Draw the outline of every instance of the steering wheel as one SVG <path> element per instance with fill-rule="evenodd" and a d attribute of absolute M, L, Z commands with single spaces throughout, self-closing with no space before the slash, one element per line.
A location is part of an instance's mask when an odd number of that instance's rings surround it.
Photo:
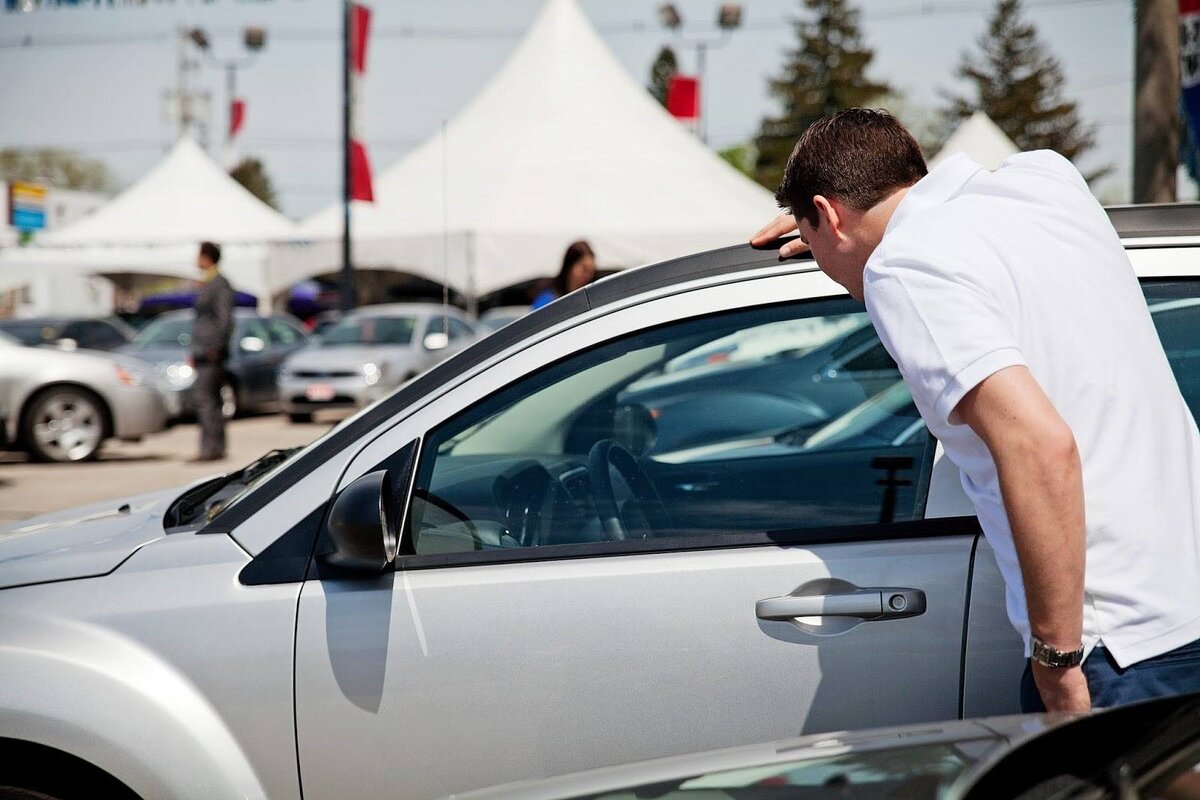
<path fill-rule="evenodd" d="M 594 501 L 601 524 L 609 539 L 619 541 L 630 538 L 626 524 L 617 505 L 610 469 L 615 468 L 632 492 L 645 525 L 639 538 L 655 535 L 665 535 L 673 526 L 666 508 L 648 475 L 632 453 L 612 439 L 604 439 L 597 442 L 588 453 L 587 466 Z"/>

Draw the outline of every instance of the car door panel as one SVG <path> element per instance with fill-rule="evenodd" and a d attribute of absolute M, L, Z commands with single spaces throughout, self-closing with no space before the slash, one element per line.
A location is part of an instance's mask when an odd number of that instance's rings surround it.
<path fill-rule="evenodd" d="M 800 547 L 766 547 L 396 572 L 376 580 L 309 581 L 301 595 L 298 653 L 322 655 L 297 662 L 298 731 L 306 797 L 376 797 L 381 786 L 361 779 L 388 763 L 388 784 L 413 800 L 514 780 L 807 732 L 949 718 L 957 715 L 963 592 L 972 538 L 959 536 L 941 539 Z M 755 603 L 833 577 L 855 587 L 906 586 L 924 591 L 929 609 L 919 617 L 861 624 L 840 634 L 822 635 L 818 628 L 756 618 Z M 329 742 L 340 742 L 337 760 L 329 759 Z"/>

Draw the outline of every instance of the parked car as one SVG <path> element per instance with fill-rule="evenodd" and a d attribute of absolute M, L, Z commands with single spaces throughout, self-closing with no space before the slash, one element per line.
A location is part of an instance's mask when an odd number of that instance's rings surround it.
<path fill-rule="evenodd" d="M 314 411 L 333 408 L 360 408 L 368 405 L 475 340 L 478 333 L 468 318 L 457 309 L 428 304 L 385 304 L 364 307 L 340 318 L 307 346 L 293 353 L 282 365 L 279 376 L 279 403 L 292 422 L 310 421 Z"/>
<path fill-rule="evenodd" d="M 1200 798 L 1200 696 L 1187 694 L 1086 714 L 1050 714 L 1003 717 L 806 736 L 763 744 L 653 760 L 455 795 L 452 800 L 837 800 L 842 798 L 924 800 L 990 800 L 1012 798 L 1122 800 L 1129 797 Z"/>
<path fill-rule="evenodd" d="M 277 401 L 277 372 L 284 359 L 304 344 L 307 338 L 299 323 L 283 315 L 261 316 L 253 310 L 238 307 L 234 313 L 234 326 L 227 369 L 227 377 L 221 388 L 223 413 L 228 419 L 250 410 L 275 409 Z M 178 415 L 191 415 L 195 409 L 192 393 L 195 371 L 189 362 L 193 310 L 165 312 L 140 331 L 134 340 L 121 351 L 152 365 L 161 390 L 177 398 Z"/>
<path fill-rule="evenodd" d="M 530 308 L 527 304 L 522 306 L 502 306 L 489 309 L 479 317 L 479 324 L 486 332 L 493 332 L 521 318 L 530 312 Z"/>
<path fill-rule="evenodd" d="M 1016 711 L 1024 648 L 1006 618 L 1003 581 L 954 468 L 910 413 L 896 381 L 884 385 L 818 429 L 784 437 L 770 415 L 757 432 L 763 445 L 730 450 L 720 430 L 665 458 L 651 447 L 667 424 L 690 424 L 624 401 L 632 387 L 666 373 L 674 358 L 740 332 L 799 318 L 838 323 L 863 310 L 809 261 L 740 245 L 602 279 L 506 327 L 419 376 L 298 452 L 274 452 L 245 469 L 191 485 L 31 520 L 0 533 L 0 765 L 19 765 L 21 783 L 53 797 L 80 783 L 95 796 L 328 798 L 393 797 L 422 800 L 514 781 L 803 734 L 1005 714 Z M 1151 304 L 1200 296 L 1200 232 L 1196 205 L 1113 212 Z M 1193 326 L 1182 323 L 1159 330 L 1184 392 L 1191 392 Z M 752 380 L 773 387 L 779 377 L 758 369 Z M 878 435 L 890 423 L 905 435 Z"/>
<path fill-rule="evenodd" d="M 26 347 L 10 335 L 0 332 L 0 408 L 6 411 L 4 445 L 26 451 L 37 461 L 84 461 L 96 458 L 105 439 L 135 440 L 165 428 L 168 408 L 156 386 L 152 373 L 136 360 L 101 353 L 60 351 L 55 349 Z"/>
<path fill-rule="evenodd" d="M 52 345 L 70 349 L 83 349 L 107 351 L 115 350 L 127 344 L 133 339 L 134 330 L 121 320 L 109 318 L 53 317 L 39 317 L 33 318 L 0 320 L 0 331 L 17 339 L 27 346 Z"/>

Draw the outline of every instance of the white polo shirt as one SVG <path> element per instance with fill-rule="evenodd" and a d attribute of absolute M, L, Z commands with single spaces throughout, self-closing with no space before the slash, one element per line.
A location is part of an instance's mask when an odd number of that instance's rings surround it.
<path fill-rule="evenodd" d="M 1122 667 L 1166 652 L 1200 638 L 1200 435 L 1170 369 L 1130 262 L 1113 227 L 1076 169 L 1058 153 L 1040 151 L 1012 156 L 993 173 L 961 155 L 949 159 L 908 190 L 865 268 L 865 300 L 869 314 L 910 389 L 923 419 L 955 463 L 1006 581 L 1008 615 L 1028 646 L 1030 631 L 1021 574 L 993 460 L 982 440 L 952 412 L 964 395 L 988 376 L 1011 365 L 1026 365 L 1073 432 L 1082 460 L 1087 540 L 1083 626 L 1085 648 L 1102 642 Z"/>

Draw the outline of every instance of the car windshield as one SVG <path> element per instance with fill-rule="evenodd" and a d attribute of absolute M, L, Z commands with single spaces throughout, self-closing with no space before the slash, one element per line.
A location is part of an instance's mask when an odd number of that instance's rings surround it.
<path fill-rule="evenodd" d="M 151 323 L 139 333 L 133 342 L 138 348 L 165 347 L 187 347 L 191 340 L 192 320 L 188 318 L 179 319 L 162 320 Z"/>
<path fill-rule="evenodd" d="M 411 344 L 416 323 L 413 317 L 365 317 L 342 321 L 321 332 L 320 347 L 385 344 L 396 345 Z"/>
<path fill-rule="evenodd" d="M 22 320 L 5 321 L 0 326 L 0 330 L 27 346 L 37 345 L 52 341 L 57 337 L 57 326 L 44 321 Z"/>
<path fill-rule="evenodd" d="M 938 800 L 953 782 L 975 759 L 956 744 L 931 744 L 809 758 L 755 767 L 707 772 L 668 782 L 660 781 L 610 792 L 580 796 L 576 800 L 736 800 L 776 800 L 783 797 L 825 798 L 872 798 L 895 797 L 910 800 Z"/>

